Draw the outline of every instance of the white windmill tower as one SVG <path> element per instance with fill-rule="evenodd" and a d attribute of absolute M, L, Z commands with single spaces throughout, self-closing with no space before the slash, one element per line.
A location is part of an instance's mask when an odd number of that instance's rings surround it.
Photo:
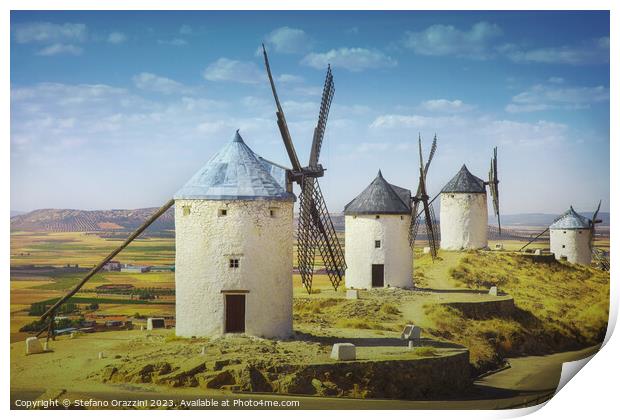
<path fill-rule="evenodd" d="M 476 249 L 486 248 L 488 244 L 488 215 L 486 186 L 488 185 L 493 201 L 494 211 L 498 219 L 499 231 L 501 235 L 501 225 L 499 215 L 499 205 L 497 167 L 497 149 L 495 147 L 489 174 L 489 182 L 474 176 L 464 164 L 459 171 L 442 189 L 440 195 L 440 219 L 441 249 L 449 250 Z"/>
<path fill-rule="evenodd" d="M 367 289 L 388 286 L 406 288 L 412 287 L 412 268 L 413 260 L 412 249 L 409 245 L 408 233 L 411 217 L 411 191 L 388 183 L 380 171 L 375 179 L 354 199 L 345 206 L 345 259 L 347 263 L 345 282 L 347 288 Z"/>
<path fill-rule="evenodd" d="M 572 206 L 549 226 L 550 238 L 550 249 L 557 260 L 565 260 L 572 263 L 587 265 L 591 263 L 592 259 L 593 245 L 595 230 L 595 224 L 602 222 L 597 217 L 601 204 L 600 202 L 591 220 L 577 213 Z"/>
<path fill-rule="evenodd" d="M 212 336 L 227 333 L 243 333 L 266 337 L 286 337 L 292 333 L 292 269 L 293 229 L 292 224 L 294 195 L 286 189 L 286 169 L 274 165 L 258 157 L 244 142 L 237 131 L 232 142 L 227 144 L 175 194 L 176 265 L 175 270 L 176 294 L 176 334 L 180 336 Z"/>

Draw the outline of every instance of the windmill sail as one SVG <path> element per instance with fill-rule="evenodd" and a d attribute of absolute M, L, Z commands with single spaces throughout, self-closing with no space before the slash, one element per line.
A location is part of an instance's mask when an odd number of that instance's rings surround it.
<path fill-rule="evenodd" d="M 324 175 L 324 170 L 319 161 L 320 153 L 332 100 L 335 90 L 331 68 L 328 66 L 318 118 L 317 124 L 314 131 L 308 167 L 301 167 L 284 117 L 284 113 L 280 104 L 271 72 L 266 50 L 263 44 L 263 52 L 265 64 L 277 109 L 276 113 L 281 135 L 293 168 L 290 172 L 290 178 L 299 184 L 301 191 L 299 198 L 300 212 L 297 232 L 298 244 L 298 267 L 304 287 L 311 294 L 315 262 L 318 254 L 334 289 L 338 288 L 342 281 L 346 267 L 343 251 L 332 222 L 323 196 L 319 186 L 318 178 Z"/>
<path fill-rule="evenodd" d="M 439 234 L 432 201 L 429 201 L 429 197 L 426 190 L 426 176 L 437 146 L 437 139 L 435 135 L 426 164 L 424 164 L 422 150 L 421 138 L 419 136 L 419 155 L 420 165 L 419 170 L 420 174 L 419 179 L 418 189 L 413 201 L 409 234 L 409 241 L 411 246 L 414 247 L 422 221 L 421 219 L 423 214 L 426 234 L 432 258 L 435 259 L 437 254 Z M 418 213 L 420 202 L 422 205 L 422 211 Z"/>
<path fill-rule="evenodd" d="M 600 200 L 596 209 L 593 215 L 591 222 L 590 243 L 590 250 L 594 249 L 595 231 L 595 227 L 596 223 L 600 223 L 603 221 L 597 219 L 598 214 L 601 206 L 602 200 Z"/>
<path fill-rule="evenodd" d="M 309 167 L 315 167 L 318 163 L 318 158 L 321 150 L 322 142 L 324 137 L 328 115 L 335 90 L 333 80 L 333 76 L 329 65 L 324 85 L 322 97 L 317 124 L 314 130 L 314 134 L 309 162 Z"/>
<path fill-rule="evenodd" d="M 277 118 L 277 122 L 284 144 L 292 166 L 293 170 L 299 171 L 301 168 L 292 140 L 284 114 L 284 112 L 281 106 L 271 71 L 264 43 L 262 46 L 265 64 L 271 88 L 277 108 L 276 114 Z"/>
<path fill-rule="evenodd" d="M 499 198 L 499 194 L 498 183 L 499 185 L 497 166 L 497 147 L 494 147 L 493 154 L 490 167 L 488 184 L 493 204 L 494 212 L 497 218 L 498 224 L 498 230 L 500 236 L 501 234 L 501 224 L 500 215 Z"/>
<path fill-rule="evenodd" d="M 335 290 L 341 284 L 346 266 L 344 258 L 344 254 L 329 214 L 317 179 L 308 177 L 304 181 L 300 198 L 300 217 L 298 233 L 298 252 L 299 270 L 302 278 L 302 282 L 308 291 L 311 291 L 316 254 L 320 255 L 321 259 L 331 283 Z"/>

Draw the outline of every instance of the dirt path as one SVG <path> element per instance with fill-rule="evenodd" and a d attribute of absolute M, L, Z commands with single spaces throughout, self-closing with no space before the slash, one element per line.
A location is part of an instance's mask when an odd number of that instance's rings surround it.
<path fill-rule="evenodd" d="M 449 272 L 451 268 L 457 266 L 460 260 L 464 257 L 463 253 L 458 252 L 440 251 L 439 255 L 442 260 L 440 262 L 432 263 L 432 262 L 424 264 L 423 272 L 429 288 L 439 290 L 463 290 L 463 289 L 456 287 L 452 280 Z M 424 258 L 428 257 L 430 260 L 430 257 L 426 256 Z"/>

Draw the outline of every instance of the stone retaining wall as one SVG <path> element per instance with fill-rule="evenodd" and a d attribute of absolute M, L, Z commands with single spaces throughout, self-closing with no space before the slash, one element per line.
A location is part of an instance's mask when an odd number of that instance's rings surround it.
<path fill-rule="evenodd" d="M 514 299 L 511 297 L 497 300 L 474 302 L 456 302 L 445 304 L 462 312 L 465 317 L 475 319 L 486 319 L 496 317 L 509 317 L 513 315 L 515 307 L 514 303 Z"/>
<path fill-rule="evenodd" d="M 291 394 L 329 395 L 359 398 L 413 399 L 432 399 L 459 395 L 471 385 L 469 358 L 469 351 L 463 351 L 450 356 L 396 361 L 360 361 L 331 364 L 310 365 L 277 381 L 274 387 L 275 392 Z"/>

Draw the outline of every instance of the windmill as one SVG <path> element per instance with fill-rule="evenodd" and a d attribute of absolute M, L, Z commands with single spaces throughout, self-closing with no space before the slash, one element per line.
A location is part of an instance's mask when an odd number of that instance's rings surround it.
<path fill-rule="evenodd" d="M 432 202 L 434 199 L 429 201 L 426 186 L 426 178 L 430 164 L 434 156 L 437 145 L 437 138 L 435 134 L 428 158 L 425 165 L 423 159 L 422 142 L 419 136 L 419 159 L 420 163 L 419 170 L 419 182 L 416 194 L 412 199 L 412 203 L 411 222 L 409 232 L 409 242 L 411 247 L 414 246 L 423 214 L 427 237 L 431 255 L 434 260 L 437 256 L 437 240 L 439 236 L 437 229 L 437 225 Z M 419 205 L 422 204 L 423 210 L 418 214 Z"/>
<path fill-rule="evenodd" d="M 328 276 L 333 287 L 337 289 L 342 281 L 346 267 L 343 251 L 338 239 L 317 179 L 323 176 L 325 170 L 319 162 L 319 158 L 329 112 L 334 93 L 334 83 L 330 66 L 328 66 L 319 112 L 317 124 L 314 131 L 308 166 L 302 167 L 296 152 L 277 93 L 266 50 L 263 43 L 263 52 L 266 69 L 277 109 L 276 113 L 279 130 L 293 169 L 288 170 L 288 177 L 302 188 L 299 197 L 298 252 L 298 266 L 304 287 L 311 294 L 316 252 L 320 254 Z"/>
<path fill-rule="evenodd" d="M 497 166 L 497 147 L 494 147 L 493 152 L 493 156 L 491 160 L 489 174 L 489 181 L 484 183 L 489 186 L 490 193 L 493 203 L 494 212 L 497 218 L 498 224 L 498 232 L 501 237 L 501 226 L 499 204 L 499 194 L 498 183 L 499 185 Z"/>
<path fill-rule="evenodd" d="M 591 220 L 590 221 L 590 240 L 589 242 L 591 251 L 592 250 L 594 250 L 595 229 L 595 225 L 598 223 L 602 223 L 602 219 L 597 219 L 598 214 L 600 210 L 602 200 L 600 200 Z"/>

